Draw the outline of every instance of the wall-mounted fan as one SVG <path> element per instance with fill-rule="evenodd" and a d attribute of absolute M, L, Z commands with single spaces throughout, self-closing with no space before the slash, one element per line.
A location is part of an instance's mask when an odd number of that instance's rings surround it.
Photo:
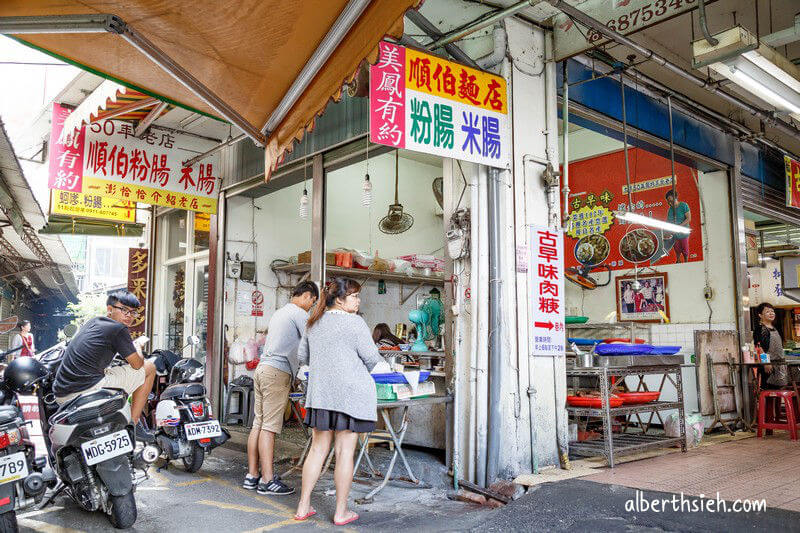
<path fill-rule="evenodd" d="M 399 185 L 399 151 L 395 150 L 395 168 L 396 172 L 395 181 L 395 202 L 389 206 L 387 215 L 380 220 L 379 227 L 380 231 L 387 234 L 397 234 L 405 232 L 412 227 L 414 221 L 413 216 L 404 211 L 403 205 L 399 203 L 399 195 L 398 191 Z"/>

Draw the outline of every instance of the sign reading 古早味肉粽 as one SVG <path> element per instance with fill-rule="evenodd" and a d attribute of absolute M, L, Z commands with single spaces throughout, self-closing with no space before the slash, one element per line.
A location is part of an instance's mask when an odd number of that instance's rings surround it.
<path fill-rule="evenodd" d="M 468 161 L 495 167 L 509 168 L 511 149 L 508 122 L 508 102 L 506 82 L 502 77 L 470 68 L 427 54 L 381 41 L 379 59 L 370 69 L 370 140 L 374 143 Z"/>
<path fill-rule="evenodd" d="M 210 161 L 186 168 L 181 162 L 186 157 L 199 151 L 196 146 L 183 146 L 183 139 L 168 132 L 150 130 L 141 137 L 134 136 L 134 126 L 126 121 L 104 120 L 93 122 L 68 135 L 62 136 L 61 131 L 71 110 L 54 103 L 51 139 L 49 189 L 100 196 L 130 202 L 138 202 L 212 214 L 216 212 L 219 184 L 216 174 L 217 167 Z"/>

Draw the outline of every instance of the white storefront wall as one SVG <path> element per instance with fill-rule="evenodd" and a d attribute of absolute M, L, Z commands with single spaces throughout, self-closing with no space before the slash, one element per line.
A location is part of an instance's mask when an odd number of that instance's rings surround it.
<path fill-rule="evenodd" d="M 733 267 L 733 250 L 731 234 L 731 212 L 729 200 L 729 178 L 725 171 L 698 172 L 698 182 L 704 231 L 704 260 L 685 264 L 666 263 L 655 265 L 655 270 L 668 273 L 668 290 L 671 324 L 654 324 L 650 326 L 650 340 L 656 344 L 681 346 L 684 353 L 694 354 L 694 331 L 699 330 L 736 330 L 735 283 Z M 584 290 L 571 283 L 567 283 L 568 313 L 588 317 L 591 323 L 616 321 L 616 297 L 614 277 L 629 273 L 625 271 L 612 271 L 612 281 L 609 285 L 592 290 Z M 570 134 L 570 160 L 574 162 L 621 150 L 623 146 L 621 142 L 585 129 Z M 694 369 L 683 368 L 684 394 L 687 414 L 699 410 L 697 403 L 697 379 Z M 707 303 L 704 297 L 704 288 L 707 283 L 713 290 L 714 297 Z M 667 386 L 663 400 L 675 399 L 675 390 Z M 647 385 L 658 387 L 659 379 L 653 378 Z M 606 280 L 606 273 L 595 274 L 600 282 Z M 685 363 L 692 362 L 688 354 Z"/>
<path fill-rule="evenodd" d="M 326 249 L 330 251 L 338 248 L 355 249 L 370 255 L 388 259 L 415 253 L 443 256 L 444 231 L 442 213 L 432 193 L 431 182 L 442 175 L 442 159 L 435 157 L 421 157 L 408 153 L 402 153 L 399 162 L 399 197 L 404 209 L 414 217 L 413 227 L 401 234 L 391 235 L 381 233 L 377 226 L 387 212 L 389 204 L 394 203 L 394 153 L 370 158 L 369 168 L 373 189 L 373 201 L 367 208 L 361 204 L 362 185 L 366 171 L 366 162 L 352 165 L 326 174 Z M 298 279 L 280 272 L 277 278 L 271 267 L 273 261 L 293 261 L 297 254 L 311 249 L 311 211 L 305 220 L 299 217 L 299 201 L 304 186 L 301 182 L 255 198 L 240 195 L 229 198 L 227 208 L 226 251 L 232 256 L 238 253 L 242 260 L 256 262 L 257 282 L 253 284 L 242 281 L 226 280 L 223 313 L 229 343 L 239 340 L 245 343 L 260 331 L 265 331 L 273 312 L 290 300 L 290 288 Z M 378 281 L 368 281 L 362 288 L 361 311 L 370 328 L 385 321 L 392 329 L 397 322 L 408 322 L 408 312 L 417 307 L 417 298 L 427 297 L 431 286 L 424 286 L 410 299 L 400 306 L 400 285 L 386 281 L 386 294 L 378 294 Z M 246 306 L 236 306 L 236 290 L 249 295 L 256 288 L 264 294 L 264 314 L 260 317 L 253 317 Z M 229 379 L 242 374 L 253 375 L 242 365 L 232 365 Z M 310 197 L 314 194 L 310 178 L 305 184 Z"/>

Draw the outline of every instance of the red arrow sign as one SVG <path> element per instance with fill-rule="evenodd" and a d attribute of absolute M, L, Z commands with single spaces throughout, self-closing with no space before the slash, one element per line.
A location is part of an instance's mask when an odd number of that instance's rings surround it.
<path fill-rule="evenodd" d="M 535 327 L 540 328 L 545 328 L 549 330 L 553 329 L 553 323 L 548 321 L 549 322 L 535 322 Z"/>

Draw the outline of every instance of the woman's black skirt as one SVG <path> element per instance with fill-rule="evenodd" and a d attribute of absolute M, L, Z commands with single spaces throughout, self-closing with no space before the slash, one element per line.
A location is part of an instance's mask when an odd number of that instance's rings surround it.
<path fill-rule="evenodd" d="M 322 409 L 306 408 L 306 412 L 304 420 L 305 425 L 322 431 L 339 430 L 349 430 L 358 433 L 368 433 L 374 431 L 376 423 L 372 421 L 357 419 L 341 412 Z"/>

